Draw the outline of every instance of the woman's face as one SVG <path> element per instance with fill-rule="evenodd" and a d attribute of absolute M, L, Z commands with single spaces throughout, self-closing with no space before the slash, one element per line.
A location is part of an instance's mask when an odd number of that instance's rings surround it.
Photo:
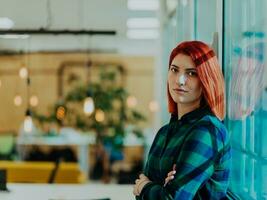
<path fill-rule="evenodd" d="M 170 94 L 175 103 L 182 105 L 189 106 L 193 106 L 200 105 L 200 103 L 202 96 L 202 86 L 199 78 L 197 74 L 196 67 L 191 57 L 183 54 L 178 54 L 173 60 L 169 69 L 168 74 L 168 85 Z"/>

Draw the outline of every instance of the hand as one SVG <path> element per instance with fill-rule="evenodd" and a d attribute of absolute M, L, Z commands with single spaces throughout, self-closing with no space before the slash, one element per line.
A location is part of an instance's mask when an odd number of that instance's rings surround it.
<path fill-rule="evenodd" d="M 139 179 L 136 179 L 135 182 L 133 193 L 135 196 L 139 196 L 143 188 L 147 183 L 151 182 L 144 174 L 140 174 L 139 177 Z"/>
<path fill-rule="evenodd" d="M 166 179 L 165 180 L 164 187 L 172 180 L 174 179 L 174 175 L 176 174 L 176 164 L 174 164 L 173 167 L 172 171 L 170 171 L 167 175 Z"/>

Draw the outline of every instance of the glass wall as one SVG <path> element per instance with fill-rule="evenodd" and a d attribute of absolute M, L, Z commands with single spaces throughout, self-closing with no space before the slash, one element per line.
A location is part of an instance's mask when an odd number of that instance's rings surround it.
<path fill-rule="evenodd" d="M 265 0 L 260 0 L 256 1 L 250 0 L 225 0 L 224 5 L 224 69 L 226 82 L 227 100 L 227 119 L 225 121 L 232 138 L 233 154 L 233 166 L 232 181 L 231 185 L 234 190 L 242 195 L 244 199 L 267 199 L 267 138 L 266 134 L 267 126 L 267 90 L 266 57 L 266 30 L 267 17 L 265 13 L 267 8 Z"/>
<path fill-rule="evenodd" d="M 222 65 L 226 82 L 227 115 L 224 121 L 231 135 L 233 150 L 233 155 L 231 188 L 245 199 L 267 199 L 267 92 L 266 45 L 267 15 L 265 14 L 267 7 L 267 0 L 215 0 L 201 0 L 201 4 L 199 0 L 178 0 L 176 12 L 170 17 L 163 30 L 164 66 L 168 64 L 168 59 L 171 49 L 179 42 L 192 39 L 201 40 L 211 44 L 214 40 L 216 33 L 219 37 L 218 44 L 222 39 L 222 45 L 215 44 L 220 52 L 219 59 Z M 170 118 L 166 112 L 163 118 L 165 122 Z"/>
<path fill-rule="evenodd" d="M 176 13 L 175 13 L 165 26 L 163 29 L 163 57 L 162 61 L 161 74 L 163 81 L 163 83 L 167 83 L 167 71 L 168 73 L 167 67 L 168 69 L 169 56 L 171 51 L 175 46 L 177 43 L 177 30 Z M 166 98 L 162 98 L 159 100 L 161 100 L 160 104 L 162 112 L 160 113 L 161 115 L 162 123 L 167 123 L 170 117 L 168 111 L 167 113 L 168 108 L 167 107 L 166 87 L 165 85 L 163 88 L 162 86 L 163 91 L 161 91 L 161 97 L 166 97 Z"/>
<path fill-rule="evenodd" d="M 216 13 L 217 9 L 217 5 L 218 1 L 210 0 L 203 0 L 199 1 L 195 0 L 195 5 L 194 3 L 195 11 L 194 20 L 195 34 L 194 32 L 195 39 L 203 41 L 209 44 L 212 44 L 214 34 L 218 31 L 217 28 L 216 21 L 217 23 L 217 17 Z"/>
<path fill-rule="evenodd" d="M 167 12 L 168 18 L 167 22 L 163 26 L 163 62 L 163 66 L 161 72 L 165 82 L 167 77 L 167 72 L 166 68 L 168 64 L 169 56 L 173 48 L 179 43 L 186 40 L 201 40 L 207 42 L 208 44 L 212 44 L 214 35 L 218 30 L 218 19 L 217 15 L 218 1 L 210 0 L 201 0 L 201 4 L 199 0 L 177 0 L 177 6 L 174 12 L 168 13 Z M 167 110 L 166 98 L 162 98 L 161 102 L 161 106 L 162 110 L 161 115 L 162 123 L 166 123 L 169 119 L 169 114 Z M 162 95 L 166 95 L 166 92 L 162 94 Z M 216 47 L 219 44 L 215 44 Z"/>

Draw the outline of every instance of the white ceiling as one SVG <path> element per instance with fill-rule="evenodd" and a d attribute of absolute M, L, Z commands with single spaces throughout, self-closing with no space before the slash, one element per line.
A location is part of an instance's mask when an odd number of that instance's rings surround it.
<path fill-rule="evenodd" d="M 28 39 L 0 39 L 0 50 L 7 50 L 42 51 L 56 50 L 54 51 L 69 50 L 84 50 L 89 48 L 100 51 L 112 51 L 127 54 L 148 54 L 155 55 L 159 44 L 158 40 L 131 40 L 126 37 L 126 22 L 128 17 L 157 17 L 157 12 L 153 11 L 129 11 L 127 8 L 127 0 L 0 0 L 0 17 L 8 17 L 15 22 L 13 29 L 38 29 L 42 28 L 53 29 L 63 29 L 76 30 L 80 29 L 97 30 L 113 30 L 118 33 L 114 36 L 105 36 L 101 35 L 85 36 L 80 36 L 72 35 L 68 36 L 62 35 L 45 35 L 39 36 L 33 35 Z"/>

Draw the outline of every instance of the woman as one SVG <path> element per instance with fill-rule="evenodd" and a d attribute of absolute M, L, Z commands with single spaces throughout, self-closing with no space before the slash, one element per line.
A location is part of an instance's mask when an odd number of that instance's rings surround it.
<path fill-rule="evenodd" d="M 225 199 L 228 186 L 231 160 L 228 132 L 222 122 L 225 116 L 224 89 L 224 79 L 216 57 L 214 52 L 209 46 L 202 42 L 198 41 L 188 41 L 180 44 L 172 51 L 169 62 L 168 79 L 167 83 L 168 107 L 171 114 L 170 122 L 159 130 L 154 140 L 149 153 L 144 173 L 139 176 L 134 187 L 134 195 L 139 199 L 149 200 L 164 199 L 186 200 L 189 199 Z"/>

